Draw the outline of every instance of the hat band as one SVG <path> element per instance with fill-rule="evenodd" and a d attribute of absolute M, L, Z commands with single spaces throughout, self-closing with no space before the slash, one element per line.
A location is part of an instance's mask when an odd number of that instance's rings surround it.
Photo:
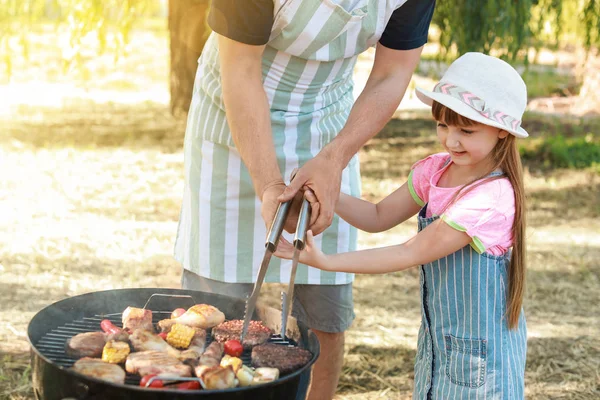
<path fill-rule="evenodd" d="M 501 124 L 511 130 L 515 131 L 520 127 L 521 121 L 501 111 L 486 106 L 485 101 L 472 93 L 458 86 L 443 82 L 439 82 L 432 91 L 448 95 L 459 100 L 472 108 L 486 118 Z"/>

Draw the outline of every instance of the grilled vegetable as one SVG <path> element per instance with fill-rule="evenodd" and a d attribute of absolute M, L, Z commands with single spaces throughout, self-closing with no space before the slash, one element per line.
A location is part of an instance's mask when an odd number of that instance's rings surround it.
<path fill-rule="evenodd" d="M 247 386 L 251 385 L 254 377 L 254 370 L 249 367 L 245 365 L 243 365 L 238 369 L 236 373 L 236 378 L 238 379 L 240 387 L 241 386 Z"/>
<path fill-rule="evenodd" d="M 164 382 L 160 379 L 156 379 L 154 380 L 149 384 L 150 379 L 158 375 L 156 374 L 149 374 L 144 376 L 143 376 L 141 380 L 139 385 L 142 387 L 159 388 L 165 387 L 164 386 Z"/>
<path fill-rule="evenodd" d="M 176 389 L 183 390 L 200 390 L 201 386 L 199 382 L 197 381 L 186 381 L 188 382 L 184 382 L 173 385 Z"/>
<path fill-rule="evenodd" d="M 231 339 L 232 340 L 227 340 L 224 344 L 224 352 L 229 355 L 233 357 L 238 357 L 242 355 L 243 351 L 243 347 L 239 340 Z"/>
<path fill-rule="evenodd" d="M 119 364 L 125 362 L 130 352 L 130 348 L 128 344 L 123 342 L 118 341 L 110 340 L 105 345 L 103 349 L 102 356 L 102 361 L 114 364 Z"/>
<path fill-rule="evenodd" d="M 223 367 L 231 366 L 236 374 L 237 372 L 240 368 L 241 367 L 243 362 L 240 358 L 227 355 L 226 355 L 221 359 L 220 366 Z"/>
<path fill-rule="evenodd" d="M 189 347 L 190 343 L 196 332 L 194 328 L 181 324 L 175 324 L 170 331 L 167 336 L 167 341 L 171 346 L 184 349 Z"/>
<path fill-rule="evenodd" d="M 273 381 L 279 378 L 279 370 L 276 368 L 272 368 L 262 367 L 260 368 L 256 368 L 254 372 L 254 377 L 252 383 L 254 385 Z"/>

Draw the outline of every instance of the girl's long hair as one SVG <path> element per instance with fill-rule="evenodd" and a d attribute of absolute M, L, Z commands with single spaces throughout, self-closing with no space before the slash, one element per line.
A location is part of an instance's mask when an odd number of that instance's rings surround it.
<path fill-rule="evenodd" d="M 525 254 L 525 230 L 526 226 L 525 207 L 525 194 L 524 190 L 522 166 L 519 153 L 517 148 L 515 136 L 510 134 L 505 138 L 500 140 L 490 154 L 492 162 L 490 170 L 480 177 L 462 187 L 450 202 L 452 204 L 469 191 L 482 184 L 494 179 L 505 177 L 509 180 L 514 190 L 515 202 L 515 211 L 512 229 L 513 242 L 511 258 L 508 272 L 507 319 L 509 328 L 513 329 L 517 327 L 521 311 L 525 288 L 526 259 Z M 433 117 L 438 121 L 443 121 L 446 125 L 461 126 L 469 126 L 477 123 L 434 101 L 432 107 Z M 484 178 L 495 170 L 502 170 L 504 175 L 497 177 Z"/>

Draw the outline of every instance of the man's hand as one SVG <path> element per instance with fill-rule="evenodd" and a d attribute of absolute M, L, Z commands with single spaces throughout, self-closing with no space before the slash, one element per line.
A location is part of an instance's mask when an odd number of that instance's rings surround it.
<path fill-rule="evenodd" d="M 293 198 L 299 193 L 301 188 L 310 189 L 316 197 L 316 201 L 311 201 L 312 211 L 311 225 L 310 228 L 314 235 L 318 235 L 331 225 L 334 214 L 334 209 L 339 197 L 343 167 L 336 161 L 328 157 L 322 152 L 299 169 L 291 183 L 285 190 L 278 200 L 283 202 Z"/>

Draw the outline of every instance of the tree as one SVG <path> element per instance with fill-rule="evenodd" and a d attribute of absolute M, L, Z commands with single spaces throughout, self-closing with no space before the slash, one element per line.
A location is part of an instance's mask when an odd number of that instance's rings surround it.
<path fill-rule="evenodd" d="M 582 83 L 580 102 L 581 109 L 600 110 L 600 79 L 598 75 L 600 36 L 600 0 L 438 0 L 432 23 L 440 28 L 441 57 L 449 59 L 467 51 L 491 52 L 512 61 L 529 62 L 528 49 L 550 44 L 556 46 L 560 43 L 572 43 L 583 46 L 589 51 L 580 67 Z M 96 34 L 101 48 L 108 46 L 107 35 L 111 32 L 116 32 L 115 40 L 109 41 L 117 55 L 123 49 L 128 40 L 133 25 L 144 16 L 155 13 L 160 4 L 159 0 L 0 0 L 0 51 L 9 72 L 11 54 L 17 51 L 27 52 L 27 28 L 42 21 L 52 21 L 60 29 L 68 28 L 71 34 L 74 61 L 78 56 L 78 46 L 85 35 Z M 205 23 L 209 0 L 169 0 L 169 24 L 171 44 L 171 73 L 170 77 L 171 107 L 174 114 L 186 113 L 189 106 L 197 60 L 210 30 Z"/>
<path fill-rule="evenodd" d="M 511 61 L 523 61 L 526 65 L 530 62 L 528 48 L 538 49 L 543 45 L 549 45 L 557 48 L 560 43 L 569 43 L 583 46 L 587 51 L 586 56 L 582 58 L 577 69 L 582 83 L 580 94 L 573 111 L 582 114 L 590 112 L 600 112 L 600 58 L 598 52 L 600 45 L 600 0 L 461 0 L 457 1 L 438 1 L 432 22 L 440 28 L 441 58 L 449 59 L 468 51 L 479 51 L 487 54 L 493 53 Z"/>
<path fill-rule="evenodd" d="M 171 63 L 170 78 L 171 110 L 174 115 L 186 114 L 190 105 L 194 80 L 197 67 L 197 61 L 210 32 L 206 20 L 210 0 L 170 0 L 169 7 L 170 57 Z"/>

